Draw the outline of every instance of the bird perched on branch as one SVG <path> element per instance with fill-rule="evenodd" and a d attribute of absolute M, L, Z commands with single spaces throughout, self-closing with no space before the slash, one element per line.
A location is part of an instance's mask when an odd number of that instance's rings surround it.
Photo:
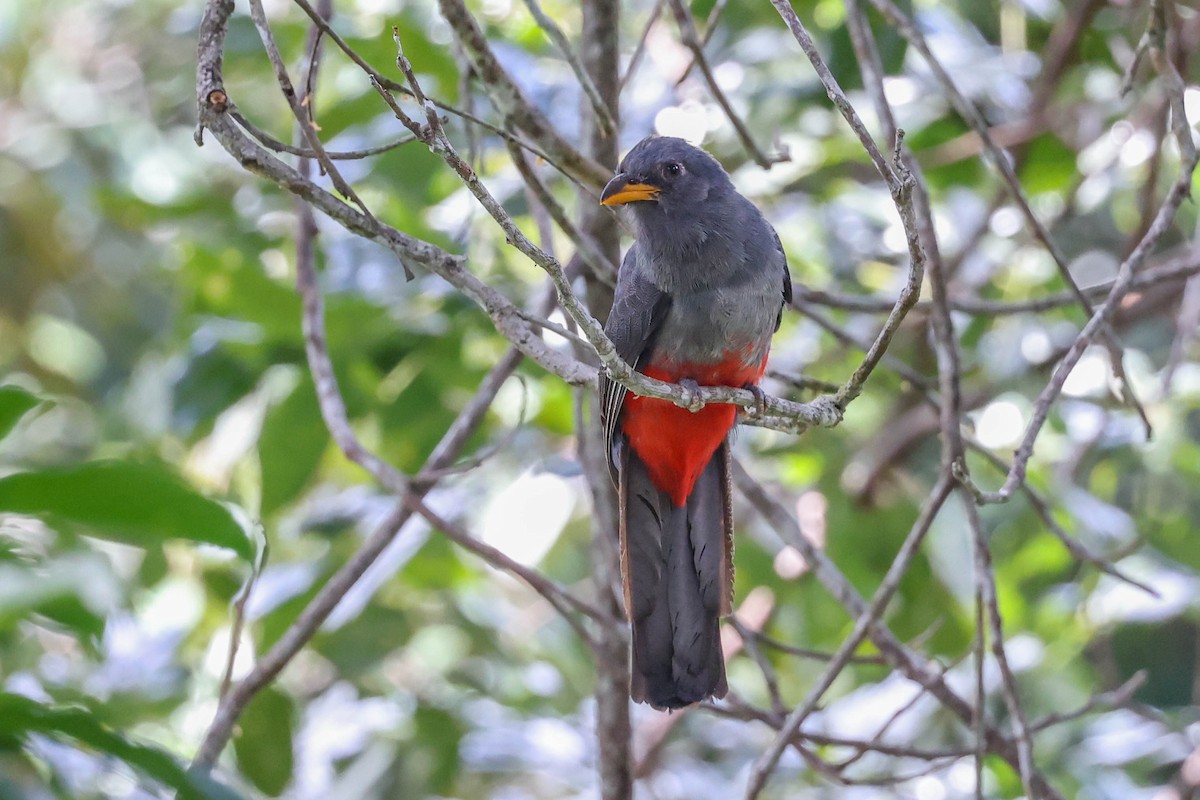
<path fill-rule="evenodd" d="M 778 235 L 752 203 L 736 191 L 728 175 L 712 156 L 680 139 L 654 136 L 642 140 L 628 153 L 601 196 L 604 206 L 629 205 L 637 238 L 622 262 L 606 331 L 621 357 L 645 375 L 693 389 L 700 385 L 746 387 L 758 393 L 772 335 L 779 326 L 783 305 L 791 299 L 790 277 Z M 736 421 L 737 406 L 711 403 L 695 413 L 664 400 L 635 396 L 601 372 L 600 408 L 610 464 L 618 483 L 621 563 L 626 611 L 632 626 L 631 697 L 660 709 L 675 709 L 727 691 L 718 619 L 731 612 L 733 536 L 729 434 Z"/>

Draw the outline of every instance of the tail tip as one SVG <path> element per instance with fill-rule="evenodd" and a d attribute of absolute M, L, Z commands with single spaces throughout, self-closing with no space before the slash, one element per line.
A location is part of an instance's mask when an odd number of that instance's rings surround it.
<path fill-rule="evenodd" d="M 719 699 L 724 698 L 727 692 L 727 684 L 722 674 L 720 678 L 714 685 L 705 686 L 689 685 L 682 682 L 670 681 L 650 681 L 634 679 L 631 686 L 631 697 L 636 702 L 648 704 L 654 709 L 668 712 L 684 708 L 712 698 Z"/>

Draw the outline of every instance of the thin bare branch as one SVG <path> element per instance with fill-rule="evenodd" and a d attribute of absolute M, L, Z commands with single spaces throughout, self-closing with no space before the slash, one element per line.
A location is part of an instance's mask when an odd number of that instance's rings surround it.
<path fill-rule="evenodd" d="M 279 141 L 247 119 L 238 109 L 232 108 L 229 113 L 246 131 L 263 145 L 271 150 L 308 158 L 316 157 L 316 151 L 308 148 L 298 147 Z M 326 155 L 333 160 L 359 160 L 384 153 L 417 140 L 414 136 L 406 135 L 387 143 L 363 149 L 347 151 L 327 151 Z"/>
<path fill-rule="evenodd" d="M 559 228 L 575 245 L 580 258 L 599 282 L 615 287 L 616 266 L 608 260 L 591 237 L 583 233 L 557 201 L 518 148 L 510 143 L 509 150 L 514 163 L 528 187 Z"/>
<path fill-rule="evenodd" d="M 860 394 L 867 379 L 884 356 L 893 336 L 918 299 L 924 275 L 926 256 L 917 229 L 916 213 L 913 204 L 914 181 L 911 172 L 901 158 L 903 131 L 898 129 L 894 132 L 891 163 L 884 158 L 864 124 L 828 68 L 803 24 L 787 0 L 772 0 L 772 4 L 781 16 L 813 67 L 831 99 L 858 138 L 888 187 L 904 228 L 910 261 L 907 279 L 898 296 L 881 331 L 867 351 L 864 360 L 834 397 L 834 405 L 842 410 Z"/>
<path fill-rule="evenodd" d="M 1014 674 L 1011 669 L 1005 647 L 1004 631 L 995 582 L 995 576 L 988 543 L 978 509 L 969 492 L 960 487 L 960 494 L 972 535 L 976 585 L 979 598 L 980 613 L 985 619 L 979 630 L 980 642 L 990 638 L 993 655 L 1001 677 L 1002 692 L 1011 718 L 1018 757 L 1018 771 L 1027 797 L 1036 798 L 1032 785 L 1035 768 L 1032 742 L 1026 717 Z M 983 664 L 983 652 L 979 656 L 979 663 Z M 981 701 L 980 710 L 981 718 L 983 706 Z"/>
<path fill-rule="evenodd" d="M 699 67 L 710 92 L 722 109 L 751 158 L 763 169 L 770 169 L 774 164 L 790 160 L 790 156 L 784 151 L 769 156 L 760 149 L 747 127 L 732 105 L 717 81 L 704 53 L 703 44 L 696 30 L 694 21 L 690 12 L 681 0 L 666 0 L 674 16 L 684 44 L 691 50 L 693 57 L 692 63 Z"/>
<path fill-rule="evenodd" d="M 734 465 L 734 485 L 785 541 L 800 551 L 814 576 L 853 619 L 861 619 L 868 608 L 867 602 L 827 556 L 801 533 L 795 517 L 748 474 L 735 458 Z M 889 664 L 908 679 L 928 690 L 944 707 L 965 724 L 970 725 L 974 718 L 973 707 L 945 682 L 938 667 L 899 641 L 882 620 L 876 620 L 869 628 L 869 637 Z M 996 754 L 1015 767 L 1018 759 L 1013 742 L 994 727 L 985 724 L 984 731 L 987 751 Z M 1046 800 L 1057 800 L 1061 797 L 1039 774 L 1035 779 L 1035 786 Z"/>
<path fill-rule="evenodd" d="M 1170 227 L 1177 211 L 1185 199 L 1190 196 L 1190 186 L 1197 163 L 1197 158 L 1194 152 L 1182 165 L 1181 173 L 1168 192 L 1152 224 L 1136 248 L 1123 262 L 1104 302 L 1076 337 L 1070 348 L 1057 365 L 1050 381 L 1040 393 L 1035 401 L 1030 421 L 1017 449 L 1012 468 L 1000 489 L 993 492 L 986 492 L 980 489 L 963 474 L 978 502 L 985 503 L 1005 502 L 1024 480 L 1027 468 L 1038 434 L 1048 418 L 1051 405 L 1061 392 L 1067 378 L 1086 350 L 1094 341 L 1130 289 L 1134 278 L 1151 251 Z"/>
<path fill-rule="evenodd" d="M 640 35 L 639 40 L 622 76 L 619 90 L 622 92 L 635 74 L 645 50 L 651 32 L 661 16 L 666 0 L 655 0 L 655 3 Z"/>
<path fill-rule="evenodd" d="M 745 795 L 746 800 L 754 800 L 761 792 L 789 742 L 849 661 L 854 652 L 867 637 L 869 630 L 880 618 L 912 562 L 931 525 L 954 485 L 952 476 L 945 470 L 930 494 L 871 602 L 857 617 L 854 628 L 835 653 L 822 675 L 810 690 L 803 702 L 789 714 L 772 745 L 757 759 L 751 771 Z"/>
<path fill-rule="evenodd" d="M 1016 301 L 998 301 L 970 298 L 951 298 L 947 301 L 952 310 L 974 315 L 1005 315 L 1041 312 L 1075 304 L 1075 298 L 1070 292 L 1059 292 L 1042 297 Z M 894 307 L 894 301 L 889 298 L 840 294 L 797 285 L 793 290 L 797 301 L 850 311 L 873 313 L 887 313 Z M 1131 291 L 1184 280 L 1200 272 L 1200 248 L 1189 248 L 1188 252 L 1139 273 L 1129 286 Z M 1082 289 L 1092 299 L 1102 299 L 1112 287 L 1115 279 Z M 913 308 L 926 311 L 932 307 L 932 300 L 921 300 Z"/>
<path fill-rule="evenodd" d="M 582 179 L 578 173 L 570 170 L 542 149 L 501 126 L 492 123 L 472 113 L 470 109 L 462 109 L 435 98 L 429 98 L 439 109 L 472 125 L 483 128 L 505 140 L 518 146 L 549 164 L 571 181 L 597 189 L 604 184 Z M 379 72 L 373 67 L 339 35 L 335 29 L 317 12 L 307 0 L 293 0 L 322 32 L 326 36 L 372 80 L 392 91 L 411 97 L 411 92 L 408 87 L 392 80 Z"/>
<path fill-rule="evenodd" d="M 350 185 L 342 176 L 327 154 L 303 106 L 303 98 L 298 96 L 283 61 L 264 11 L 261 0 L 250 0 L 251 16 L 273 67 L 277 81 L 309 146 L 320 164 L 324 173 L 328 174 L 339 193 L 355 204 L 368 219 L 375 220 L 372 214 Z"/>
<path fill-rule="evenodd" d="M 492 103 L 502 116 L 531 138 L 557 161 L 586 183 L 596 188 L 602 187 L 611 176 L 610 170 L 586 156 L 570 143 L 552 126 L 543 113 L 532 104 L 497 59 L 482 31 L 462 0 L 439 0 L 439 9 L 461 43 Z"/>
<path fill-rule="evenodd" d="M 541 7 L 537 0 L 523 0 L 538 25 L 557 48 L 568 63 L 587 99 L 599 125 L 608 135 L 616 132 L 616 122 L 613 115 L 609 110 L 599 91 L 562 30 L 555 22 Z"/>
<path fill-rule="evenodd" d="M 716 30 L 718 21 L 728 4 L 729 0 L 716 0 L 709 12 L 704 25 L 704 30 L 700 37 L 699 42 L 701 48 L 707 46 L 711 40 Z M 685 82 L 697 64 L 697 59 L 694 58 L 689 62 L 676 82 L 677 86 Z"/>
<path fill-rule="evenodd" d="M 923 35 L 914 23 L 890 0 L 868 0 L 922 56 L 940 83 L 947 98 L 956 111 L 978 134 L 990 161 L 1001 177 L 1029 229 L 1050 255 L 1058 269 L 1060 276 L 1085 313 L 1094 317 L 1095 310 L 1090 300 L 1081 290 L 1070 271 L 1067 259 L 1045 226 L 1033 211 L 1026 197 L 1010 158 L 994 142 L 989 132 L 989 127 L 977 108 L 962 95 L 950 74 L 931 51 Z M 1130 404 L 1138 413 L 1143 421 L 1148 439 L 1152 430 L 1144 409 L 1133 393 L 1124 372 L 1122 351 L 1114 333 L 1106 322 L 1098 334 L 1109 353 L 1113 374 L 1121 389 L 1121 399 Z"/>
<path fill-rule="evenodd" d="M 405 505 L 424 518 L 432 525 L 461 547 L 479 556 L 490 565 L 518 577 L 550 603 L 571 626 L 583 642 L 592 645 L 594 639 L 571 612 L 578 612 L 600 623 L 610 623 L 613 619 L 540 573 L 517 562 L 501 551 L 473 536 L 460 526 L 429 508 L 420 497 L 411 493 L 404 498 Z"/>
<path fill-rule="evenodd" d="M 729 387 L 702 387 L 697 390 L 652 379 L 636 371 L 619 357 L 599 322 L 592 316 L 574 292 L 560 263 L 528 239 L 467 163 L 460 156 L 444 133 L 435 109 L 420 89 L 411 67 L 401 51 L 398 59 L 418 100 L 425 108 L 425 123 L 419 122 L 408 114 L 382 85 L 374 83 L 376 90 L 403 124 L 451 167 L 471 193 L 502 229 L 508 242 L 545 271 L 555 283 L 561 307 L 579 326 L 613 379 L 638 395 L 669 400 L 679 406 L 695 411 L 710 403 L 729 403 L 754 413 L 747 416 L 749 423 L 787 432 L 800 432 L 811 426 L 831 427 L 840 423 L 843 411 L 834 398 L 821 397 L 807 403 L 795 403 L 772 397 L 761 398 L 746 389 Z M 758 414 L 759 407 L 765 408 L 765 414 Z"/>

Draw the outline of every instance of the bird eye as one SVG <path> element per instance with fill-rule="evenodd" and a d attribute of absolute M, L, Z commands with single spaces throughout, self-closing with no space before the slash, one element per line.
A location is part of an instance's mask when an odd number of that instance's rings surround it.
<path fill-rule="evenodd" d="M 675 177 L 681 174 L 684 170 L 682 164 L 675 162 L 669 162 L 663 169 L 664 174 L 669 177 Z"/>

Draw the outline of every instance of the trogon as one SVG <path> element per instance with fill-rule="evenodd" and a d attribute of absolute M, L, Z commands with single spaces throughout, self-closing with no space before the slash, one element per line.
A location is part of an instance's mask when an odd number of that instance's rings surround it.
<path fill-rule="evenodd" d="M 605 329 L 621 357 L 643 375 L 688 386 L 756 387 L 764 374 L 771 336 L 779 327 L 783 305 L 791 299 L 790 275 L 778 235 L 754 205 L 736 191 L 727 173 L 713 157 L 679 138 L 650 136 L 630 150 L 601 195 L 604 206 L 629 205 L 636 238 L 620 266 L 613 305 Z M 659 709 L 675 709 L 727 692 L 725 671 L 718 620 L 731 611 L 733 564 L 730 433 L 736 421 L 737 406 L 712 403 L 693 413 L 668 401 L 635 396 L 601 372 L 600 415 L 619 498 L 619 536 L 626 611 L 632 627 L 631 697 Z"/>

